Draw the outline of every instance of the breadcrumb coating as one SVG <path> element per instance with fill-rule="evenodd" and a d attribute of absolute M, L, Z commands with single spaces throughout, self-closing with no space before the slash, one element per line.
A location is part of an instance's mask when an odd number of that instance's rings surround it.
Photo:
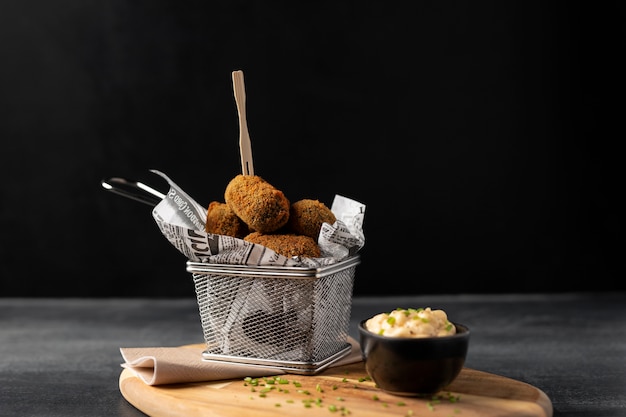
<path fill-rule="evenodd" d="M 263 233 L 272 233 L 286 224 L 289 218 L 290 203 L 283 193 L 258 175 L 245 175 L 239 174 L 230 181 L 226 188 L 224 196 L 226 203 L 233 211 L 251 230 Z"/>
<path fill-rule="evenodd" d="M 320 249 L 317 243 L 309 236 L 289 234 L 264 234 L 257 232 L 253 232 L 246 236 L 243 240 L 262 245 L 286 257 L 300 256 L 313 258 L 321 256 Z"/>
<path fill-rule="evenodd" d="M 291 204 L 289 219 L 286 227 L 288 231 L 299 235 L 303 235 L 311 237 L 317 242 L 322 224 L 325 222 L 330 224 L 334 224 L 336 220 L 335 216 L 329 208 L 323 203 L 317 200 L 311 199 L 303 199 Z"/>
<path fill-rule="evenodd" d="M 242 238 L 250 232 L 247 226 L 234 212 L 226 203 L 216 201 L 212 201 L 208 207 L 205 231 L 209 233 L 231 236 L 239 238 Z"/>

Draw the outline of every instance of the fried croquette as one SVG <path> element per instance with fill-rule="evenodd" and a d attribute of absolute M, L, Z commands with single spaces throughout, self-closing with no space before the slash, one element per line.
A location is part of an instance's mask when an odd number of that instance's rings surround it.
<path fill-rule="evenodd" d="M 226 203 L 216 201 L 212 201 L 208 206 L 206 223 L 205 227 L 205 231 L 209 233 L 231 236 L 239 238 L 242 238 L 250 232 L 247 226 L 234 212 Z"/>
<path fill-rule="evenodd" d="M 258 175 L 245 175 L 239 174 L 230 181 L 226 188 L 224 196 L 226 203 L 243 222 L 253 231 L 264 233 L 272 233 L 288 223 L 290 203 L 283 193 Z"/>
<path fill-rule="evenodd" d="M 322 224 L 325 222 L 330 224 L 334 224 L 336 220 L 335 216 L 329 208 L 323 203 L 317 200 L 309 199 L 303 199 L 291 204 L 289 218 L 285 229 L 294 234 L 309 236 L 317 242 Z"/>
<path fill-rule="evenodd" d="M 254 232 L 244 237 L 244 240 L 265 246 L 273 251 L 286 257 L 300 256 L 313 258 L 321 256 L 320 249 L 317 243 L 309 236 L 289 234 L 263 234 L 258 232 Z"/>

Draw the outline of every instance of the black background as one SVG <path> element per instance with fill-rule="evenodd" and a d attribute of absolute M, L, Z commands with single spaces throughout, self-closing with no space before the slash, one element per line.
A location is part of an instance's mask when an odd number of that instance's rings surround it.
<path fill-rule="evenodd" d="M 624 41 L 624 6 L 616 2 L 585 5 L 574 2 L 407 2 L 408 6 L 393 2 L 266 2 L 26 0 L 0 3 L 0 234 L 0 296 L 192 296 L 193 289 L 183 256 L 161 236 L 149 207 L 102 190 L 100 180 L 113 176 L 142 180 L 165 192 L 166 184 L 148 170 L 162 170 L 201 204 L 223 199 L 225 184 L 240 171 L 237 116 L 230 72 L 241 68 L 245 75 L 248 119 L 256 173 L 284 191 L 291 201 L 312 197 L 329 204 L 336 193 L 366 203 L 365 246 L 355 282 L 355 295 L 604 290 L 623 289 L 623 210 L 616 205 L 623 188 L 618 142 L 623 141 Z"/>

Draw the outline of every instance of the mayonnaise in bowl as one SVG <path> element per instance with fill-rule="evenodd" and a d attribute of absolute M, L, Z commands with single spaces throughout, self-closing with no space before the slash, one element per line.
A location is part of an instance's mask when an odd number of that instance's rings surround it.
<path fill-rule="evenodd" d="M 455 325 L 448 320 L 447 314 L 444 310 L 427 308 L 398 308 L 389 313 L 380 313 L 367 320 L 365 324 L 367 330 L 379 335 L 402 338 L 413 338 L 436 337 L 455 335 L 456 331 Z"/>

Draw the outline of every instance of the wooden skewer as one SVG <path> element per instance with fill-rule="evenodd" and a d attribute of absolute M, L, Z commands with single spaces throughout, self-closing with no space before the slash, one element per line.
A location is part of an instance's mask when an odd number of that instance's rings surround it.
<path fill-rule="evenodd" d="M 242 70 L 232 71 L 233 89 L 238 112 L 240 136 L 239 139 L 242 168 L 243 175 L 254 175 L 253 163 L 251 146 L 246 117 L 246 102 L 244 78 Z"/>

